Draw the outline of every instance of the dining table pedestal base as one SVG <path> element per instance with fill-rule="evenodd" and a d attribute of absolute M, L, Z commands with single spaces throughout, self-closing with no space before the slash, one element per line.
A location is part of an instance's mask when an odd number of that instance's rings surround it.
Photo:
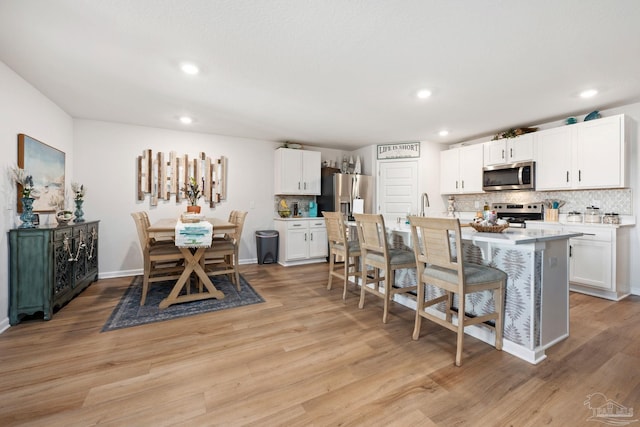
<path fill-rule="evenodd" d="M 188 248 L 179 248 L 185 257 L 185 266 L 184 270 L 174 286 L 168 297 L 162 300 L 159 305 L 159 308 L 163 309 L 173 304 L 195 301 L 213 298 L 218 299 L 224 299 L 224 294 L 215 287 L 200 263 L 206 248 L 200 247 L 193 252 Z M 206 289 L 206 291 L 195 293 L 180 294 L 185 285 L 189 287 L 189 280 L 192 273 L 196 274 Z"/>

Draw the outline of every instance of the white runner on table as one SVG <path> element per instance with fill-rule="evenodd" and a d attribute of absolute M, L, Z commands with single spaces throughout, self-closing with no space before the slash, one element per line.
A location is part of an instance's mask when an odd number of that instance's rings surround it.
<path fill-rule="evenodd" d="M 210 247 L 212 242 L 213 234 L 213 227 L 211 223 L 207 221 L 203 221 L 192 223 L 184 223 L 178 219 L 175 229 L 175 246 L 180 247 L 187 248 Z"/>

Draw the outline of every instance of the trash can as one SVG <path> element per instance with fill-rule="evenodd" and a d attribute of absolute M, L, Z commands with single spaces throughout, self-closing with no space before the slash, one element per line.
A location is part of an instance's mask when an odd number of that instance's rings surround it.
<path fill-rule="evenodd" d="M 278 246 L 279 234 L 277 230 L 263 230 L 261 231 L 256 231 L 256 236 L 257 254 L 258 264 L 265 264 L 276 263 L 278 259 Z"/>

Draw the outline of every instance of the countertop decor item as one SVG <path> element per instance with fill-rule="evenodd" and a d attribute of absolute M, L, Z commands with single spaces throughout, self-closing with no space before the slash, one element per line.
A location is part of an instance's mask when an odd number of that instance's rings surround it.
<path fill-rule="evenodd" d="M 291 210 L 288 205 L 285 199 L 282 199 L 281 201 L 280 199 L 278 213 L 279 214 L 281 218 L 289 218 L 291 215 Z"/>
<path fill-rule="evenodd" d="M 69 210 L 61 210 L 56 213 L 55 217 L 58 224 L 62 224 L 62 225 L 66 224 L 72 220 L 73 220 L 74 216 L 73 217 L 73 212 Z"/>
<path fill-rule="evenodd" d="M 584 222 L 587 223 L 600 223 L 602 222 L 602 218 L 600 214 L 600 209 L 597 207 L 591 206 L 586 208 L 586 213 L 584 218 Z"/>
<path fill-rule="evenodd" d="M 605 213 L 603 217 L 602 218 L 602 222 L 605 224 L 620 224 L 620 220 L 619 215 L 618 213 Z"/>
<path fill-rule="evenodd" d="M 584 121 L 588 121 L 601 118 L 599 111 L 595 110 L 588 114 L 584 119 Z"/>
<path fill-rule="evenodd" d="M 565 120 L 565 124 L 568 125 L 574 124 L 577 123 L 577 119 L 574 117 L 569 117 Z"/>
<path fill-rule="evenodd" d="M 22 197 L 22 214 L 20 215 L 20 219 L 23 223 L 18 228 L 34 228 L 36 227 L 33 221 L 33 205 L 34 199 L 30 197 Z"/>
<path fill-rule="evenodd" d="M 581 222 L 583 221 L 583 217 L 581 212 L 574 211 L 567 213 L 567 219 L 566 217 L 567 222 Z"/>
<path fill-rule="evenodd" d="M 508 223 L 500 225 L 480 225 L 482 224 L 472 222 L 468 224 L 477 231 L 482 232 L 499 233 L 503 231 L 509 227 Z"/>

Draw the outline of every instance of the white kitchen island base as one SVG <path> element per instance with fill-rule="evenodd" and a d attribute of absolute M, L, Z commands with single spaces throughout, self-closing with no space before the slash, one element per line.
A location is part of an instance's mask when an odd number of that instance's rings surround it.
<path fill-rule="evenodd" d="M 546 358 L 545 350 L 569 336 L 569 256 L 568 239 L 577 235 L 545 230 L 510 229 L 500 233 L 481 233 L 471 229 L 464 229 L 462 234 L 465 258 L 469 262 L 486 264 L 504 271 L 508 274 L 505 304 L 504 333 L 503 350 L 533 364 L 537 364 Z M 468 315 L 480 315 L 493 308 L 493 297 L 489 291 L 467 298 Z M 465 328 L 466 333 L 490 344 L 494 344 L 494 333 L 480 324 Z M 404 270 L 402 274 L 398 274 L 396 282 L 400 286 L 415 282 L 415 270 Z M 415 302 L 409 298 L 397 296 L 396 301 L 415 310 Z M 408 229 L 397 229 L 392 232 L 401 235 L 405 244 L 410 243 Z M 428 286 L 426 292 L 440 292 L 436 288 Z M 437 312 L 443 317 L 445 313 Z"/>

